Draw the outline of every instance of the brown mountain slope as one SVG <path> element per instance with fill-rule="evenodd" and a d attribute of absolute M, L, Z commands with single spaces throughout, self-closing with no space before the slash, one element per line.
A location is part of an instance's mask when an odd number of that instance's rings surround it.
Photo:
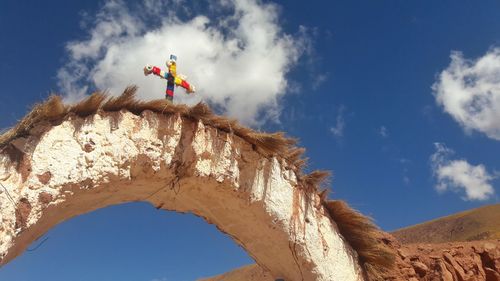
<path fill-rule="evenodd" d="M 500 240 L 477 241 L 467 242 L 450 242 L 438 244 L 412 244 L 406 245 L 402 244 L 387 233 L 381 240 L 397 252 L 395 266 L 391 268 L 369 276 L 365 281 L 500 281 Z M 265 270 L 254 264 L 246 266 L 224 274 L 210 278 L 200 279 L 198 281 L 270 281 L 275 280 Z"/>
<path fill-rule="evenodd" d="M 372 276 L 366 281 L 500 281 L 500 240 L 495 240 L 464 242 L 449 242 L 437 244 L 429 244 L 425 243 L 413 244 L 402 244 L 388 234 L 383 241 L 397 251 L 396 266 L 382 273 L 378 276 Z"/>
<path fill-rule="evenodd" d="M 397 252 L 395 266 L 370 275 L 366 280 L 373 281 L 500 281 L 500 203 L 470 210 L 398 230 L 392 233 L 397 239 L 387 233 L 381 239 L 382 243 Z M 267 281 L 272 280 L 269 273 L 257 265 L 251 265 L 211 278 L 201 279 L 199 281 Z"/>
<path fill-rule="evenodd" d="M 397 230 L 391 233 L 403 244 L 416 243 L 440 243 L 458 241 L 468 241 L 494 239 L 500 239 L 500 203 L 493 205 L 489 205 L 455 214 L 412 226 Z"/>

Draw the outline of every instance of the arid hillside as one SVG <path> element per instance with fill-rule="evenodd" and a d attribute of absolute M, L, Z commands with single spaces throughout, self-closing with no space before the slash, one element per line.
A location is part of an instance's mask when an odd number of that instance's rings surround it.
<path fill-rule="evenodd" d="M 475 209 L 430 221 L 396 231 L 391 235 L 387 233 L 381 240 L 385 244 L 397 253 L 395 267 L 367 276 L 366 281 L 500 281 L 500 241 L 499 237 L 500 229 L 500 203 Z M 273 281 L 264 271 L 256 265 L 250 265 L 228 273 L 199 281 Z"/>
<path fill-rule="evenodd" d="M 489 205 L 444 217 L 394 231 L 392 233 L 402 244 L 419 243 L 438 243 L 464 241 L 470 241 L 494 239 L 500 239 L 500 203 L 493 205 Z"/>

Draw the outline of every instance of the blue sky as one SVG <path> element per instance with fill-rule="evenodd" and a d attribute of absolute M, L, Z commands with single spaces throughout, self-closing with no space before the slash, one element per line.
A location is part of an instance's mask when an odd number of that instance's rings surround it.
<path fill-rule="evenodd" d="M 245 123 L 265 131 L 281 130 L 299 139 L 310 160 L 308 170 L 325 169 L 333 171 L 331 198 L 347 200 L 352 206 L 373 217 L 379 226 L 388 231 L 460 211 L 498 202 L 500 162 L 500 22 L 498 1 L 364 1 L 271 1 L 236 1 L 235 6 L 219 5 L 207 6 L 207 2 L 172 1 L 118 2 L 84 1 L 7 1 L 0 2 L 0 36 L 1 128 L 12 126 L 34 104 L 56 91 L 71 100 L 102 86 L 116 92 L 130 84 L 139 84 L 142 98 L 162 98 L 164 91 L 162 82 L 142 75 L 142 66 L 147 63 L 162 65 L 172 51 L 179 55 L 179 68 L 188 74 L 199 93 L 190 98 L 177 91 L 177 102 L 193 103 L 202 100 L 215 105 L 219 112 L 235 116 Z M 27 252 L 0 270 L 0 280 L 193 280 L 199 277 L 214 275 L 251 262 L 246 253 L 212 226 L 193 216 L 158 211 L 143 202 L 110 207 L 80 216 L 58 226 L 47 234 L 48 239 L 35 251 Z M 109 22 L 135 25 L 110 36 L 101 33 Z M 150 45 L 143 38 L 155 31 L 158 44 Z M 172 32 L 172 25 L 182 29 L 182 35 Z M 220 19 L 234 20 L 225 28 Z M 230 56 L 225 56 L 231 46 L 237 49 Z M 195 37 L 197 44 L 185 43 Z"/>

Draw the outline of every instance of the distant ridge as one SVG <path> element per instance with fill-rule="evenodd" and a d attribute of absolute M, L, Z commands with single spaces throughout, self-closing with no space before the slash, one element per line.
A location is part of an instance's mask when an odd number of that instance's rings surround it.
<path fill-rule="evenodd" d="M 439 243 L 459 241 L 469 241 L 495 239 L 500 239 L 500 204 L 493 204 L 455 214 L 397 230 L 391 233 L 403 244 L 418 243 Z"/>

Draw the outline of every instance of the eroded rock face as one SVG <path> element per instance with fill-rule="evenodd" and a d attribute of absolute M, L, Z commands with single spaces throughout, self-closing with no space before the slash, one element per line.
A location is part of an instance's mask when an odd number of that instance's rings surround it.
<path fill-rule="evenodd" d="M 395 239 L 387 235 L 388 239 L 394 248 L 397 249 L 398 255 L 396 261 L 396 267 L 392 270 L 386 272 L 382 275 L 380 280 L 386 280 L 403 281 L 407 280 L 418 281 L 432 281 L 436 280 L 455 281 L 500 281 L 500 240 L 494 240 L 467 242 L 458 242 L 434 244 L 414 244 L 402 245 Z"/>
<path fill-rule="evenodd" d="M 367 280 L 372 281 L 500 281 L 500 240 L 494 240 L 467 242 L 460 242 L 433 244 L 415 244 L 403 245 L 388 234 L 385 237 L 398 254 L 396 261 L 395 267 L 376 276 L 370 276 Z M 257 265 L 249 265 L 230 272 L 213 277 L 199 280 L 200 281 L 272 281 L 274 280 L 262 269 Z"/>
<path fill-rule="evenodd" d="M 28 138 L 18 138 L 0 153 L 0 182 L 7 190 L 0 189 L 0 264 L 4 264 L 21 254 L 29 244 L 57 224 L 78 215 L 111 205 L 134 201 L 147 201 L 160 209 L 194 213 L 229 235 L 250 254 L 267 274 L 273 278 L 283 278 L 288 281 L 303 280 L 345 281 L 362 279 L 356 255 L 340 236 L 335 225 L 326 214 L 317 195 L 307 195 L 298 187 L 296 174 L 280 158 L 267 158 L 256 152 L 250 144 L 235 136 L 175 115 L 166 116 L 145 110 L 140 116 L 123 111 L 98 114 L 84 118 L 70 116 L 57 126 L 40 125 L 33 129 Z"/>

